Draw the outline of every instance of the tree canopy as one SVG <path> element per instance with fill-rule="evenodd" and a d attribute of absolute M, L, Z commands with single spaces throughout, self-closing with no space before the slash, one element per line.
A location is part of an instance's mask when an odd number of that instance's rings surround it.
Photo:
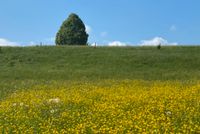
<path fill-rule="evenodd" d="M 88 36 L 90 36 L 86 33 L 86 29 L 85 26 L 83 22 L 79 17 L 79 16 L 73 13 L 71 14 L 70 14 L 68 18 L 64 21 L 59 30 L 57 33 L 56 38 L 56 45 L 85 45 L 87 44 Z"/>

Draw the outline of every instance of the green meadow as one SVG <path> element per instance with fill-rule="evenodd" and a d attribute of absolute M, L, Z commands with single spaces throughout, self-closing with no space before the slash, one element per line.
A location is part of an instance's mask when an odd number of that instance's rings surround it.
<path fill-rule="evenodd" d="M 161 50 L 157 50 L 156 47 L 100 47 L 96 48 L 90 47 L 67 47 L 61 46 L 57 47 L 53 46 L 52 47 L 48 46 L 49 47 L 5 47 L 1 48 L 0 57 L 0 81 L 21 80 L 58 80 L 95 81 L 107 79 L 114 79 L 118 80 L 125 79 L 158 80 L 196 80 L 200 79 L 200 73 L 199 69 L 200 65 L 200 47 L 164 47 L 163 46 Z"/>
<path fill-rule="evenodd" d="M 181 81 L 185 82 L 199 80 L 200 78 L 200 47 L 190 46 L 162 47 L 161 51 L 154 47 L 96 47 L 98 48 L 82 46 L 84 47 L 72 46 L 37 46 L 35 47 L 1 47 L 0 58 L 0 96 L 5 96 L 9 91 L 12 92 L 18 89 L 30 87 L 32 85 L 43 84 L 53 81 L 64 81 L 69 83 L 73 81 L 80 82 L 89 82 L 98 83 L 107 80 L 134 80 L 157 81 Z"/>
<path fill-rule="evenodd" d="M 163 47 L 159 50 L 155 47 L 92 47 L 84 46 L 80 47 L 76 46 L 36 46 L 34 47 L 1 47 L 0 54 L 0 133 L 153 133 L 196 133 L 200 132 L 199 98 L 200 60 L 200 47 L 192 46 L 185 46 Z"/>

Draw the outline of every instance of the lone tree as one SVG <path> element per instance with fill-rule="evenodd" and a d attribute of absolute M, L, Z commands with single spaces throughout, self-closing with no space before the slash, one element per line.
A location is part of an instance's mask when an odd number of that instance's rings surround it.
<path fill-rule="evenodd" d="M 68 19 L 64 21 L 58 32 L 56 36 L 56 42 L 55 40 L 56 45 L 86 45 L 87 43 L 88 38 L 88 34 L 86 33 L 86 29 L 84 24 L 82 20 L 79 17 L 79 16 L 73 13 L 69 15 Z"/>

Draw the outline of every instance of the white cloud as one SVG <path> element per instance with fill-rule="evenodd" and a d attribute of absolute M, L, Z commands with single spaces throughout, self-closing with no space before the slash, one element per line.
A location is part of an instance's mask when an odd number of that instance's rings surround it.
<path fill-rule="evenodd" d="M 20 44 L 16 42 L 12 42 L 6 39 L 2 38 L 0 38 L 0 46 L 20 46 Z"/>
<path fill-rule="evenodd" d="M 128 44 L 131 44 L 127 42 L 125 43 L 126 42 L 117 41 L 113 41 L 111 42 L 107 41 L 103 41 L 103 43 L 101 44 L 95 42 L 90 45 L 91 46 L 107 46 L 111 47 L 118 46 L 118 47 L 129 46 Z"/>
<path fill-rule="evenodd" d="M 108 33 L 104 31 L 105 32 L 101 32 L 100 35 L 102 37 L 104 37 L 108 35 Z"/>
<path fill-rule="evenodd" d="M 174 43 L 176 42 L 172 43 L 168 42 L 167 40 L 161 37 L 155 37 L 155 38 L 148 40 L 142 40 L 140 44 L 138 45 L 145 46 L 156 46 L 160 44 L 161 45 L 178 45 L 178 43 Z"/>
<path fill-rule="evenodd" d="M 92 43 L 91 46 L 100 46 L 96 43 Z"/>
<path fill-rule="evenodd" d="M 169 30 L 172 31 L 176 31 L 177 29 L 178 28 L 174 25 L 172 25 Z"/>
<path fill-rule="evenodd" d="M 86 29 L 86 33 L 89 34 L 92 32 L 92 28 L 88 25 L 85 25 Z"/>
<path fill-rule="evenodd" d="M 39 42 L 31 41 L 22 46 L 32 46 L 43 45 L 47 45 L 47 43 L 45 42 Z"/>
<path fill-rule="evenodd" d="M 109 43 L 108 42 L 108 46 L 127 46 L 127 44 L 123 42 L 118 41 L 114 41 Z"/>
<path fill-rule="evenodd" d="M 29 46 L 33 46 L 37 44 L 33 41 L 30 42 L 26 45 Z"/>

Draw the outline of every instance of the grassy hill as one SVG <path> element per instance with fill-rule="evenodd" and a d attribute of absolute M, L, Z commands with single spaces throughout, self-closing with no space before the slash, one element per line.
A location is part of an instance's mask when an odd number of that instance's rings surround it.
<path fill-rule="evenodd" d="M 117 80 L 126 79 L 159 80 L 193 80 L 200 79 L 200 47 L 164 47 L 160 50 L 158 50 L 154 47 L 103 47 L 96 48 L 90 47 L 60 47 L 47 46 L 43 47 L 5 47 L 1 48 L 0 57 L 0 81 L 11 80 L 74 80 L 78 81 L 87 80 L 91 81 L 92 80 L 96 81 L 104 79 L 115 79 Z"/>
<path fill-rule="evenodd" d="M 200 47 L 162 47 L 161 51 L 154 47 L 100 47 L 96 48 L 90 47 L 68 47 L 49 46 L 47 47 L 2 47 L 0 53 L 0 133 L 63 133 L 140 133 L 144 132 L 171 133 L 196 133 L 200 132 L 200 112 L 199 114 L 200 107 L 199 103 L 200 97 L 200 68 Z"/>

